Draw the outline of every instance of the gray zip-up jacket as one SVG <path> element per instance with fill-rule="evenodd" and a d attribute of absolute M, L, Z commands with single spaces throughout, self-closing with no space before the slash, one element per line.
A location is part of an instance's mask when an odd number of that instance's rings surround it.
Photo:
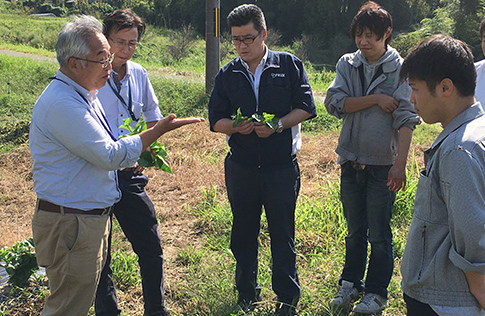
<path fill-rule="evenodd" d="M 408 234 L 401 267 L 403 292 L 414 299 L 427 304 L 460 307 L 479 305 L 471 293 L 464 273 L 473 271 L 485 275 L 485 111 L 479 102 L 461 113 L 449 123 L 425 153 L 426 169 L 421 172 L 416 193 L 413 218 Z"/>
<path fill-rule="evenodd" d="M 411 90 L 408 84 L 399 82 L 399 72 L 403 60 L 395 49 L 389 46 L 386 52 L 375 65 L 370 66 L 366 61 L 364 56 L 359 51 L 343 55 L 337 63 L 337 75 L 328 89 L 324 104 L 329 114 L 343 119 L 342 127 L 336 152 L 341 157 L 341 161 L 355 161 L 362 164 L 373 165 L 392 165 L 396 159 L 397 153 L 398 131 L 401 127 L 405 126 L 413 130 L 420 120 L 409 100 Z M 352 113 L 346 113 L 344 109 L 344 102 L 347 97 L 358 97 L 382 93 L 391 96 L 399 102 L 398 108 L 391 113 L 385 112 L 377 105 Z M 376 71 L 382 65 L 382 73 L 363 91 L 359 68 L 359 67 L 375 67 Z M 364 74 L 365 69 L 361 69 Z"/>

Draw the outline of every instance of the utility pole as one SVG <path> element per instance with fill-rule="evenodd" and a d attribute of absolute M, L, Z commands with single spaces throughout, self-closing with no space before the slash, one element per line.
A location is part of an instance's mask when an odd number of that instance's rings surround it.
<path fill-rule="evenodd" d="M 206 0 L 206 94 L 211 94 L 214 84 L 214 79 L 220 67 L 220 19 L 220 0 Z"/>

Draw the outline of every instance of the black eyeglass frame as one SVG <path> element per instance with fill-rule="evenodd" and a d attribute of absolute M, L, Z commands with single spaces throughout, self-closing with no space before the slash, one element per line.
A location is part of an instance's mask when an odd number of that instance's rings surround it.
<path fill-rule="evenodd" d="M 248 37 L 241 39 L 235 38 L 231 38 L 233 44 L 238 46 L 242 44 L 240 43 L 244 43 L 245 45 L 249 45 L 253 43 L 256 38 L 262 34 L 262 30 L 260 31 L 259 31 L 257 35 L 253 37 Z"/>

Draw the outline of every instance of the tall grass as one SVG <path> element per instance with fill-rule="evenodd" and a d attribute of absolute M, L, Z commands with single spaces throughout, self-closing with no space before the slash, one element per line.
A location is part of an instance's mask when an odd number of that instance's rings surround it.
<path fill-rule="evenodd" d="M 52 63 L 39 62 L 29 59 L 0 55 L 0 96 L 0 151 L 6 151 L 10 150 L 16 146 L 26 142 L 28 138 L 28 132 L 30 119 L 33 106 L 39 96 L 50 81 L 49 77 L 54 75 L 57 68 L 56 64 Z"/>

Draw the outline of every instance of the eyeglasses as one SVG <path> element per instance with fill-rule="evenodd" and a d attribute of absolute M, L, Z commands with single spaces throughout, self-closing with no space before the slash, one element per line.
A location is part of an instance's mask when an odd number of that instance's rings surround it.
<path fill-rule="evenodd" d="M 134 40 L 126 42 L 125 40 L 115 40 L 108 36 L 107 38 L 111 40 L 114 44 L 115 46 L 119 48 L 123 48 L 124 46 L 128 46 L 128 48 L 133 49 L 134 49 L 140 44 L 138 41 L 134 41 Z"/>
<path fill-rule="evenodd" d="M 100 61 L 91 60 L 78 57 L 71 56 L 73 57 L 70 58 L 74 58 L 76 59 L 85 61 L 95 63 L 101 64 L 102 68 L 104 69 L 108 68 L 110 64 L 113 60 L 114 56 L 114 54 L 111 54 L 107 59 Z"/>
<path fill-rule="evenodd" d="M 248 37 L 241 39 L 233 37 L 232 40 L 233 44 L 235 45 L 239 45 L 242 43 L 249 45 L 253 43 L 256 38 L 260 35 L 262 31 L 259 31 L 257 35 L 253 37 Z"/>

